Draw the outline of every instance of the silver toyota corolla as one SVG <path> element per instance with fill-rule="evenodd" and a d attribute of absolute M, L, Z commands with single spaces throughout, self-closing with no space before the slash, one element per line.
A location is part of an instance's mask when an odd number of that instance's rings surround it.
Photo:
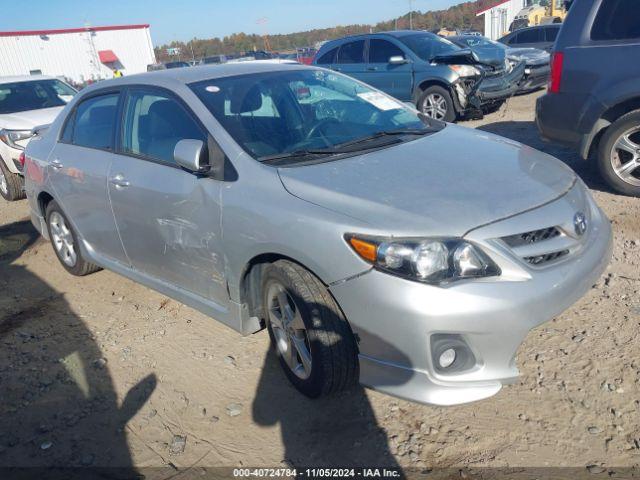
<path fill-rule="evenodd" d="M 195 308 L 246 335 L 267 328 L 287 377 L 303 394 L 313 397 L 341 390 L 356 382 L 403 398 L 436 405 L 450 405 L 487 398 L 517 377 L 516 353 L 528 330 L 554 317 L 580 298 L 597 280 L 611 257 L 611 227 L 580 179 L 559 160 L 505 138 L 428 119 L 390 97 L 348 77 L 327 70 L 295 65 L 249 63 L 156 72 L 97 83 L 78 94 L 49 128 L 38 133 L 26 151 L 26 183 L 33 223 L 51 242 L 65 270 L 81 276 L 106 267 Z"/>

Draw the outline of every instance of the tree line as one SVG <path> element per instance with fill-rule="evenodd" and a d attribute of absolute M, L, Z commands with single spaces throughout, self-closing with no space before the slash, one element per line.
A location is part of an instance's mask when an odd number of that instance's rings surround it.
<path fill-rule="evenodd" d="M 224 54 L 231 54 L 265 49 L 264 36 L 257 34 L 235 33 L 221 38 L 217 37 L 206 39 L 195 38 L 187 42 L 175 41 L 155 48 L 156 57 L 160 63 L 176 58 L 169 57 L 166 52 L 167 48 L 179 48 L 181 53 L 181 59 L 198 59 L 213 55 Z M 272 51 L 277 52 L 293 51 L 297 48 L 311 46 L 318 42 L 339 38 L 348 35 L 398 29 L 408 29 L 410 25 L 410 16 L 408 13 L 400 17 L 378 23 L 374 25 L 362 24 L 356 24 L 285 34 L 268 35 L 268 40 Z M 446 10 L 422 12 L 417 11 L 411 12 L 411 22 L 414 29 L 434 31 L 444 28 L 452 30 L 459 29 L 477 30 L 482 32 L 483 26 L 482 17 L 476 17 L 477 7 L 476 1 L 472 1 L 453 6 Z"/>

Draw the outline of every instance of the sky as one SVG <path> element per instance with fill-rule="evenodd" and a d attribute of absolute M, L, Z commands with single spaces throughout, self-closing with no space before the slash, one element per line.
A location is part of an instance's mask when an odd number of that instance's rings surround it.
<path fill-rule="evenodd" d="M 306 30 L 358 23 L 370 24 L 400 16 L 409 10 L 409 0 L 201 0 L 33 0 L 27 1 L 29 14 L 25 13 L 25 2 L 2 0 L 2 14 L 0 18 L 0 31 L 55 29 L 81 27 L 87 24 L 94 26 L 147 23 L 151 24 L 151 33 L 154 44 L 159 45 L 175 40 L 187 41 L 195 37 L 200 38 L 220 37 L 239 32 L 264 34 L 289 33 Z M 412 0 L 413 9 L 421 11 L 445 9 L 464 0 Z"/>

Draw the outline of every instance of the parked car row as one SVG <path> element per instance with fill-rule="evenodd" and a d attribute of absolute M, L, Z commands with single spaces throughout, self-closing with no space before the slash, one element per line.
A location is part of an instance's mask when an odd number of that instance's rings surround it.
<path fill-rule="evenodd" d="M 611 226 L 583 183 L 564 163 L 518 143 L 444 122 L 490 110 L 515 92 L 537 87 L 545 75 L 531 72 L 550 61 L 542 51 L 501 46 L 474 34 L 445 39 L 426 32 L 399 31 L 348 37 L 323 44 L 310 67 L 293 62 L 239 61 L 179 71 L 166 66 L 160 71 L 106 81 L 77 92 L 59 80 L 43 77 L 15 78 L 0 82 L 0 190 L 9 201 L 27 195 L 33 224 L 50 241 L 62 266 L 71 274 L 83 276 L 105 267 L 198 309 L 245 335 L 267 328 L 287 378 L 304 395 L 315 397 L 339 391 L 358 381 L 386 393 L 429 404 L 450 405 L 488 398 L 518 374 L 512 356 L 530 329 L 562 312 L 587 291 L 607 266 L 611 253 Z M 603 177 L 620 192 L 640 195 L 640 101 L 637 66 L 621 59 L 632 58 L 639 46 L 640 31 L 629 0 L 576 3 L 562 27 L 552 53 L 548 93 L 537 101 L 537 122 L 544 136 L 578 147 L 584 157 L 596 149 Z M 597 68 L 591 50 L 603 55 Z M 403 318 L 400 326 L 389 319 Z"/>
<path fill-rule="evenodd" d="M 375 87 L 404 102 L 410 103 L 428 117 L 451 122 L 461 117 L 481 115 L 483 110 L 493 110 L 517 91 L 525 70 L 525 62 L 520 62 L 514 66 L 506 64 L 504 58 L 483 62 L 470 50 L 461 48 L 449 40 L 430 33 L 408 30 L 353 36 L 325 43 L 318 52 L 313 63 L 320 66 L 344 73 Z"/>

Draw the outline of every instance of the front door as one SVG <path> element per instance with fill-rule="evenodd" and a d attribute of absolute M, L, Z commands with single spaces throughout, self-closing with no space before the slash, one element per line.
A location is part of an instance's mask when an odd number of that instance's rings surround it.
<path fill-rule="evenodd" d="M 107 180 L 110 165 L 114 158 L 113 145 L 119 93 L 115 92 L 87 98 L 77 105 L 68 118 L 61 138 L 54 148 L 48 168 L 54 190 L 54 196 L 84 242 L 86 248 L 91 249 L 98 260 L 103 256 L 109 261 L 115 261 L 126 265 L 128 263 L 119 238 L 108 197 Z"/>
<path fill-rule="evenodd" d="M 207 134 L 186 106 L 171 94 L 161 89 L 130 89 L 125 101 L 122 134 L 119 151 L 109 170 L 109 190 L 114 213 L 125 250 L 135 270 L 155 279 L 195 294 L 223 306 L 228 305 L 224 272 L 224 258 L 221 251 L 221 211 L 220 198 L 221 184 L 216 180 L 189 172 L 178 166 L 173 157 L 174 147 L 181 139 L 197 139 L 207 143 Z"/>
<path fill-rule="evenodd" d="M 398 57 L 407 58 L 405 52 L 399 47 L 390 41 L 379 38 L 373 38 L 369 40 L 368 59 L 364 75 L 361 78 L 362 81 L 402 101 L 411 101 L 413 80 L 412 69 L 412 63 L 408 63 L 393 64 L 389 62 L 391 57 Z"/>

